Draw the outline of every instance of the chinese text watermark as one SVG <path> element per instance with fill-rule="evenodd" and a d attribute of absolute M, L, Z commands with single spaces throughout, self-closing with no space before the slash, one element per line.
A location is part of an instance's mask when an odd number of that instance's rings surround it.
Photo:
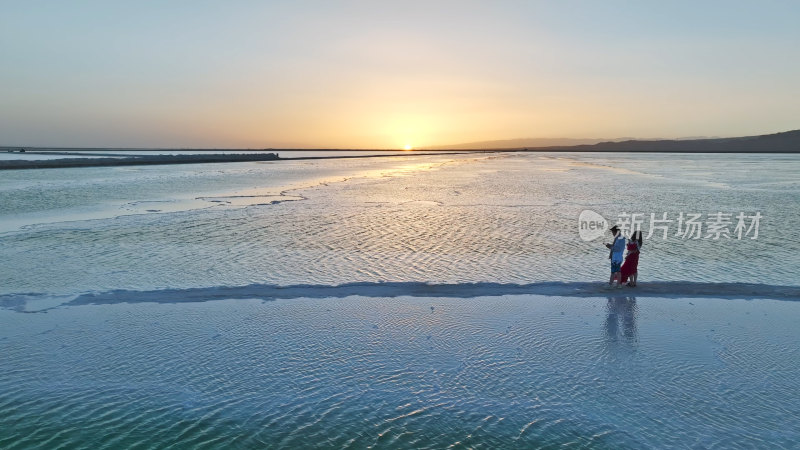
<path fill-rule="evenodd" d="M 680 239 L 708 239 L 712 240 L 729 239 L 757 239 L 759 234 L 759 225 L 763 217 L 760 212 L 750 213 L 743 212 L 733 213 L 720 212 L 708 213 L 690 213 L 680 212 L 672 214 L 665 212 L 659 214 L 653 213 L 631 213 L 623 212 L 616 217 L 615 224 L 625 236 L 634 231 L 641 231 L 646 240 L 656 236 L 666 240 L 671 238 Z M 589 210 L 583 210 L 579 217 L 579 234 L 582 240 L 589 241 L 596 239 L 604 235 L 609 228 L 609 222 L 599 213 Z"/>

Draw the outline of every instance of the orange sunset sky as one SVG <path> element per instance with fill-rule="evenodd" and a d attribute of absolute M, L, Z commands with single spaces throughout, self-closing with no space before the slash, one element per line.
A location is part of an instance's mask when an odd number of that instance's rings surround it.
<path fill-rule="evenodd" d="M 627 1 L 296 1 L 279 2 L 231 1 L 110 2 L 104 1 L 5 2 L 0 20 L 0 145 L 116 147 L 395 148 L 529 137 L 571 137 L 582 138 L 720 136 L 758 134 L 800 128 L 800 58 L 796 58 L 800 35 L 800 1 L 631 2 Z"/>

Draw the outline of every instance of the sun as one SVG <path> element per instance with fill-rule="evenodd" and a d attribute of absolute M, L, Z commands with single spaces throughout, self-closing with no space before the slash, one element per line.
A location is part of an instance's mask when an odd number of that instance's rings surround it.
<path fill-rule="evenodd" d="M 408 151 L 413 150 L 413 149 L 412 145 L 408 144 L 407 143 L 404 147 L 404 150 Z"/>

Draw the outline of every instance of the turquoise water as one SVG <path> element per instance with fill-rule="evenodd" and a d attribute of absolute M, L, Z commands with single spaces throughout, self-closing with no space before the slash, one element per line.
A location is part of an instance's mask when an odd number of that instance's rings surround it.
<path fill-rule="evenodd" d="M 800 441 L 796 425 L 800 410 L 795 398 L 800 357 L 796 343 L 800 302 L 759 300 L 637 298 L 621 295 L 597 298 L 522 296 L 467 298 L 360 297 L 277 300 L 225 300 L 185 303 L 118 303 L 64 307 L 40 315 L 0 311 L 0 341 L 3 375 L 0 380 L 0 448 L 366 448 L 525 447 L 658 448 L 792 448 Z"/>

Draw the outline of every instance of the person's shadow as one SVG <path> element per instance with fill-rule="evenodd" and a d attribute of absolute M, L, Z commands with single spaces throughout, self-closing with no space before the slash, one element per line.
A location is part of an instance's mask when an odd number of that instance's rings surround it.
<path fill-rule="evenodd" d="M 622 344 L 628 347 L 635 347 L 638 342 L 638 333 L 636 321 L 637 309 L 636 298 L 632 296 L 618 295 L 620 296 L 608 296 L 607 309 L 607 315 L 605 323 L 605 331 L 606 343 L 608 347 L 615 347 Z"/>

